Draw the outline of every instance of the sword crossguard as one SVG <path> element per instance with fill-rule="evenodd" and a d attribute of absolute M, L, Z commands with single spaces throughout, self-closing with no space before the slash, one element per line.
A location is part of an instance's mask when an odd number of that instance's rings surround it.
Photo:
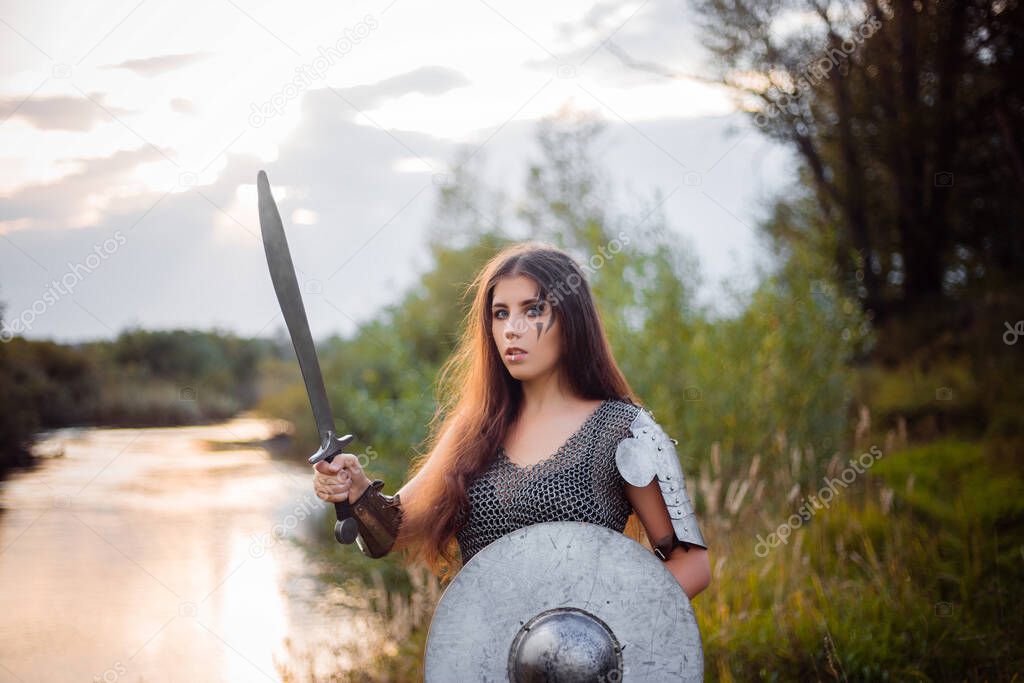
<path fill-rule="evenodd" d="M 307 459 L 309 464 L 313 465 L 325 459 L 329 464 L 336 455 L 340 453 L 344 447 L 354 440 L 354 436 L 350 433 L 339 438 L 334 431 L 327 431 L 323 436 L 319 450 Z"/>

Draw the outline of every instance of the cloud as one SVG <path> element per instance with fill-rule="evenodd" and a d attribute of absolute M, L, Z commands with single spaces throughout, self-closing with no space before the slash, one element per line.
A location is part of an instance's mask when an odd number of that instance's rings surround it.
<path fill-rule="evenodd" d="M 214 182 L 164 196 L 164 192 L 129 193 L 133 166 L 158 161 L 159 153 L 149 148 L 123 151 L 105 159 L 80 159 L 81 169 L 53 183 L 25 188 L 8 199 L 0 198 L 0 218 L 33 217 L 32 227 L 9 231 L 0 242 L 0 283 L 11 317 L 30 306 L 53 280 L 119 229 L 129 239 L 117 256 L 109 259 L 74 292 L 74 302 L 63 301 L 36 321 L 29 336 L 74 339 L 109 337 L 132 323 L 154 328 L 217 326 L 265 336 L 283 325 L 261 245 L 254 186 L 257 171 L 265 168 L 274 187 L 301 285 L 316 281 L 317 292 L 304 291 L 305 305 L 315 337 L 346 330 L 396 299 L 418 276 L 412 260 L 423 257 L 421 232 L 430 216 L 437 189 L 426 166 L 420 172 L 394 173 L 393 166 L 412 151 L 428 159 L 450 158 L 451 144 L 428 135 L 400 130 L 382 130 L 338 118 L 339 100 L 328 91 L 309 92 L 298 131 L 282 145 L 278 160 L 269 163 L 251 155 L 226 153 L 225 164 Z M 114 187 L 122 194 L 101 207 L 95 220 L 74 229 L 59 222 L 76 207 L 91 208 L 88 198 Z M 37 230 L 41 221 L 58 227 L 52 230 Z"/>
<path fill-rule="evenodd" d="M 336 90 L 355 106 L 360 109 L 371 109 L 385 101 L 398 98 L 411 93 L 417 93 L 430 96 L 435 96 L 471 84 L 467 77 L 459 71 L 447 67 L 437 66 L 425 66 L 375 83 Z"/>
<path fill-rule="evenodd" d="M 75 171 L 50 182 L 26 185 L 5 196 L 0 196 L 0 225 L 7 228 L 0 233 L 24 227 L 39 228 L 76 228 L 94 223 L 115 203 L 122 209 L 147 201 L 147 196 L 140 194 L 127 201 L 121 194 L 126 186 L 131 184 L 133 171 L 141 165 L 164 159 L 159 150 L 147 145 L 133 150 L 120 150 L 108 157 L 83 158 L 72 159 L 65 162 L 77 166 Z"/>
<path fill-rule="evenodd" d="M 210 53 L 200 52 L 196 53 L 173 54 L 137 59 L 127 60 L 116 64 L 100 67 L 107 69 L 128 69 L 141 76 L 152 77 L 187 66 L 208 57 Z"/>
<path fill-rule="evenodd" d="M 265 169 L 275 190 L 314 337 L 348 331 L 400 297 L 429 262 L 425 241 L 441 188 L 433 175 L 449 170 L 443 160 L 456 160 L 453 142 L 419 132 L 363 125 L 338 114 L 348 109 L 331 91 L 322 89 L 305 92 L 296 129 L 281 143 L 274 162 L 249 154 L 227 152 L 214 181 L 169 194 L 141 185 L 140 177 L 164 170 L 177 177 L 158 151 L 148 146 L 120 151 L 107 157 L 80 156 L 70 161 L 72 172 L 59 179 L 21 188 L 0 199 L 0 295 L 11 318 L 31 307 L 52 281 L 120 230 L 129 241 L 74 291 L 73 301 L 63 300 L 37 319 L 28 337 L 79 340 L 110 336 L 130 325 L 232 329 L 242 334 L 268 335 L 283 325 L 261 245 L 254 186 L 257 170 Z M 740 140 L 723 134 L 729 124 L 746 120 L 740 114 L 730 118 L 670 119 L 626 123 L 610 118 L 602 164 L 614 178 L 608 199 L 632 217 L 620 226 L 633 234 L 654 220 L 650 190 L 658 185 L 666 198 L 662 207 L 672 229 L 693 237 L 709 282 L 740 272 L 730 253 L 751 254 L 752 207 L 793 171 L 792 158 L 764 152 L 765 141 L 753 134 Z M 535 121 L 513 120 L 490 139 L 486 128 L 472 138 L 487 141 L 475 159 L 487 158 L 479 174 L 487 186 L 507 194 L 509 211 L 522 202 L 528 164 L 536 158 Z M 366 97 L 386 98 L 414 91 L 435 93 L 462 81 L 449 70 L 426 70 L 363 86 Z M 487 196 L 465 209 L 487 228 L 493 215 Z M 687 167 L 704 171 L 697 184 L 685 184 Z M 464 230 L 462 223 L 443 226 L 455 231 Z"/>
<path fill-rule="evenodd" d="M 299 165 L 317 170 L 311 177 L 295 172 L 300 178 L 286 184 L 322 191 L 317 196 L 347 203 L 346 213 L 353 215 L 352 204 L 374 207 L 366 223 L 382 223 L 403 204 L 394 205 L 396 197 L 410 199 L 419 183 L 430 182 L 431 162 L 448 157 L 451 145 L 430 136 L 406 131 L 386 131 L 338 120 L 339 107 L 346 108 L 328 89 L 306 92 L 301 134 L 284 146 L 281 158 L 301 160 Z M 22 186 L 0 197 L 0 233 L 10 233 L 24 229 L 77 229 L 102 224 L 113 211 L 121 212 L 155 201 L 150 189 L 141 182 L 138 167 L 165 160 L 173 151 L 145 145 L 134 149 L 121 150 L 107 157 L 79 157 L 62 161 L 74 171 L 56 179 Z M 251 183 L 257 169 L 250 167 L 245 173 L 237 172 L 225 183 L 222 172 L 216 184 L 198 188 L 220 207 L 227 207 L 237 200 L 235 194 L 239 184 Z M 407 92 L 411 82 L 426 90 L 441 88 L 446 78 L 437 72 L 385 80 L 382 92 Z M 320 206 L 301 202 L 288 208 L 298 210 L 303 223 L 311 223 L 310 216 L 317 215 L 316 225 L 332 220 L 335 225 L 345 222 L 339 215 Z M 407 162 L 402 174 L 395 174 L 394 167 L 400 160 L 409 159 L 411 151 L 420 157 L 414 162 Z M 336 182 L 350 189 L 339 196 Z M 206 225 L 214 225 L 213 215 Z M 448 75 L 447 83 L 457 82 Z M 225 217 L 219 210 L 212 213 Z"/>
<path fill-rule="evenodd" d="M 21 120 L 40 130 L 60 130 L 82 132 L 91 130 L 95 125 L 110 120 L 110 114 L 126 114 L 131 112 L 102 103 L 106 95 L 99 93 L 91 93 L 88 98 L 63 96 L 29 98 L 24 100 L 15 97 L 0 98 L 0 111 L 10 111 L 9 118 Z"/>

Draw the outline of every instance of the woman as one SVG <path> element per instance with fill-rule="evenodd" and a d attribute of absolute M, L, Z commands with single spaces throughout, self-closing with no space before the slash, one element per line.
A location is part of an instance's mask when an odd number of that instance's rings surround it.
<path fill-rule="evenodd" d="M 588 285 L 580 268 L 566 253 L 545 244 L 528 243 L 506 248 L 488 262 L 472 284 L 475 295 L 458 348 L 442 369 L 440 398 L 429 451 L 413 462 L 413 475 L 394 496 L 382 495 L 383 480 L 370 481 L 352 453 L 315 465 L 314 486 L 318 496 L 328 502 L 350 501 L 359 526 L 359 548 L 372 558 L 400 549 L 438 573 L 447 572 L 457 546 L 463 564 L 490 542 L 525 525 L 550 521 L 582 521 L 601 524 L 641 540 L 637 516 L 656 553 L 691 599 L 711 581 L 706 546 L 696 523 L 672 443 L 647 410 L 639 406 L 613 358 Z"/>

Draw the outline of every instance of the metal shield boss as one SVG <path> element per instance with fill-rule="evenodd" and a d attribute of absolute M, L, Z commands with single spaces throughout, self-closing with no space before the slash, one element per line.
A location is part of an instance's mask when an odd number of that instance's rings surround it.
<path fill-rule="evenodd" d="M 674 577 L 651 552 L 627 536 L 603 526 L 584 522 L 547 522 L 528 526 L 503 536 L 476 554 L 448 585 L 437 606 L 428 632 L 424 665 L 426 683 L 473 681 L 524 683 L 555 682 L 702 681 L 703 655 L 699 630 L 690 601 Z"/>

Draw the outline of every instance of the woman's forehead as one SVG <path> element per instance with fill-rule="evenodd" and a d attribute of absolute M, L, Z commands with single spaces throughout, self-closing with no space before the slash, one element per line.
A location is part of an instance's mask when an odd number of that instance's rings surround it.
<path fill-rule="evenodd" d="M 502 303 L 506 305 L 517 304 L 524 300 L 536 297 L 540 289 L 536 281 L 524 275 L 502 277 L 498 280 L 493 291 L 493 303 Z"/>

